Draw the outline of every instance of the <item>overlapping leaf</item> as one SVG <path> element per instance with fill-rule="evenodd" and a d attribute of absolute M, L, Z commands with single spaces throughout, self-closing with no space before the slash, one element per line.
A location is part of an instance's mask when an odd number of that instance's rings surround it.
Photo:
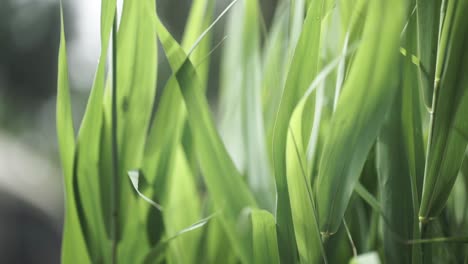
<path fill-rule="evenodd" d="M 230 238 L 239 257 L 244 261 L 248 262 L 251 258 L 251 251 L 248 241 L 243 233 L 236 231 L 236 226 L 237 220 L 240 214 L 245 207 L 255 207 L 256 202 L 241 177 L 229 156 L 215 128 L 206 99 L 199 88 L 199 81 L 194 68 L 189 60 L 185 59 L 180 69 L 172 65 L 172 70 L 176 73 L 177 79 L 187 108 L 188 116 L 188 123 L 191 128 L 194 139 L 196 152 L 208 189 L 213 197 L 217 209 L 222 210 L 223 221 L 223 225 Z M 172 55 L 176 55 L 180 58 L 186 56 L 181 48 L 162 24 L 158 21 L 158 34 L 169 60 L 171 60 Z"/>
<path fill-rule="evenodd" d="M 57 132 L 62 169 L 64 176 L 65 193 L 66 197 L 65 201 L 66 205 L 65 220 L 63 232 L 62 252 L 61 261 L 68 262 L 78 260 L 83 263 L 90 263 L 89 257 L 83 234 L 82 227 L 79 220 L 73 185 L 73 169 L 75 150 L 75 138 L 71 108 L 67 58 L 66 41 L 64 29 L 62 5 L 61 8 L 61 23 L 60 42 L 58 62 L 57 100 L 56 112 L 57 124 Z"/>
<path fill-rule="evenodd" d="M 336 110 L 332 118 L 329 133 L 326 139 L 320 162 L 319 172 L 316 184 L 320 229 L 324 236 L 328 236 L 336 232 L 341 222 L 355 185 L 371 148 L 378 133 L 395 94 L 395 75 L 399 59 L 398 55 L 399 37 L 403 26 L 405 10 L 405 1 L 392 2 L 390 6 L 386 2 L 374 1 L 369 4 L 363 38 L 340 96 Z"/>
<path fill-rule="evenodd" d="M 319 230 L 314 197 L 309 179 L 309 170 L 305 152 L 305 147 L 302 124 L 303 113 L 307 102 L 304 98 L 296 108 L 292 116 L 289 128 L 288 135 L 286 153 L 286 165 L 288 189 L 290 197 L 292 218 L 294 226 L 294 230 L 299 254 L 299 259 L 301 263 L 319 263 L 324 252 Z M 310 98 L 315 100 L 315 97 Z"/>
<path fill-rule="evenodd" d="M 103 214 L 102 204 L 96 201 L 100 197 L 99 168 L 100 142 L 100 135 L 102 123 L 103 103 L 105 80 L 105 67 L 110 36 L 113 23 L 116 5 L 115 1 L 109 0 L 103 0 L 101 7 L 101 52 L 91 92 L 78 136 L 76 153 L 77 152 L 76 162 L 74 165 L 74 180 L 73 185 L 76 191 L 75 198 L 79 204 L 78 209 L 80 216 L 80 221 L 84 228 L 85 236 L 92 261 L 103 261 L 109 258 L 110 254 L 110 243 L 108 243 Z"/>
<path fill-rule="evenodd" d="M 275 205 L 275 194 L 273 178 L 271 174 L 269 159 L 267 155 L 266 138 L 262 111 L 261 92 L 260 37 L 260 12 L 257 1 L 240 1 L 234 8 L 230 14 L 227 27 L 227 38 L 223 55 L 221 106 L 223 115 L 219 126 L 221 134 L 232 157 L 236 161 L 236 165 L 241 172 L 246 175 L 247 182 L 255 197 L 261 207 L 270 211 L 274 211 Z"/>
<path fill-rule="evenodd" d="M 254 263 L 275 264 L 280 264 L 277 240 L 275 219 L 272 214 L 266 211 L 262 210 L 254 209 L 251 214 L 252 222 L 253 249 L 254 253 Z"/>
<path fill-rule="evenodd" d="M 468 42 L 466 38 L 468 31 L 468 21 L 465 17 L 468 7 L 468 3 L 464 1 L 449 1 L 441 35 L 441 45 L 437 63 L 441 73 L 440 86 L 437 80 L 434 90 L 434 101 L 431 122 L 423 190 L 420 210 L 419 214 L 421 221 L 425 222 L 438 215 L 444 207 L 461 166 L 468 141 L 468 122 L 466 116 L 468 109 L 468 77 L 465 73 L 468 68 L 468 53 L 466 49 Z M 451 46 L 446 50 L 441 48 Z M 436 79 L 438 75 L 436 70 Z"/>
<path fill-rule="evenodd" d="M 294 108 L 310 84 L 317 73 L 319 60 L 320 42 L 321 22 L 323 15 L 323 1 L 313 1 L 314 4 L 309 8 L 306 19 L 304 23 L 304 29 L 301 33 L 288 70 L 288 75 L 282 97 L 275 123 L 275 127 L 273 137 L 273 160 L 275 173 L 277 193 L 277 210 L 276 214 L 277 220 L 279 241 L 282 261 L 287 262 L 295 262 L 296 258 L 295 254 L 296 248 L 291 212 L 286 175 L 286 145 L 289 122 Z"/>

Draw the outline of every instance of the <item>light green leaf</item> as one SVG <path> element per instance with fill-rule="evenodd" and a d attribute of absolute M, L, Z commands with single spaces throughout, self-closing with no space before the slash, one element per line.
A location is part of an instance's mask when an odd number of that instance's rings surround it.
<path fill-rule="evenodd" d="M 236 256 L 235 252 L 229 239 L 226 239 L 227 233 L 224 229 L 220 218 L 214 218 L 207 227 L 207 233 L 202 243 L 202 249 L 204 253 L 201 262 L 204 263 L 219 263 L 234 264 L 239 262 L 239 260 Z M 209 208 L 213 207 L 211 202 Z"/>
<path fill-rule="evenodd" d="M 66 197 L 65 202 L 66 206 L 65 219 L 63 232 L 62 251 L 61 261 L 68 263 L 74 261 L 78 261 L 82 263 L 91 263 L 87 250 L 86 245 L 78 215 L 73 185 L 73 171 L 75 151 L 75 139 L 70 98 L 70 93 L 68 75 L 68 67 L 66 45 L 63 18 L 63 8 L 61 3 L 60 20 L 61 20 L 60 43 L 58 61 L 57 100 L 56 112 L 57 126 L 57 133 L 63 174 L 64 174 L 65 195 Z"/>
<path fill-rule="evenodd" d="M 289 6 L 289 18 L 288 35 L 289 39 L 288 46 L 288 61 L 292 60 L 297 45 L 300 37 L 303 31 L 303 27 L 305 15 L 306 11 L 307 11 L 304 0 L 291 0 Z"/>
<path fill-rule="evenodd" d="M 301 33 L 290 64 L 287 77 L 275 123 L 275 127 L 273 137 L 273 160 L 277 192 L 277 210 L 276 215 L 277 219 L 280 254 L 283 262 L 292 263 L 296 262 L 296 245 L 293 227 L 286 175 L 286 144 L 290 118 L 295 107 L 314 78 L 318 71 L 320 44 L 320 39 L 321 25 L 323 14 L 323 1 L 314 1 L 309 10 Z"/>
<path fill-rule="evenodd" d="M 191 225 L 179 231 L 171 237 L 167 238 L 160 242 L 154 247 L 151 250 L 145 257 L 143 263 L 147 264 L 154 263 L 159 263 L 163 261 L 166 250 L 172 241 L 176 239 L 185 234 L 190 233 L 205 226 L 210 220 L 217 215 L 214 214 L 202 219 Z"/>
<path fill-rule="evenodd" d="M 275 264 L 280 264 L 277 240 L 275 219 L 272 214 L 266 211 L 262 210 L 255 209 L 251 211 L 252 225 L 253 246 L 254 258 L 254 263 Z"/>
<path fill-rule="evenodd" d="M 288 4 L 285 0 L 279 3 L 274 16 L 271 29 L 265 42 L 263 58 L 262 98 L 265 126 L 269 151 L 271 153 L 275 119 L 279 106 L 283 90 L 286 77 L 287 61 L 287 54 L 284 53 L 284 50 L 287 45 L 288 19 L 287 6 Z"/>
<path fill-rule="evenodd" d="M 242 232 L 236 232 L 236 226 L 237 220 L 240 214 L 245 207 L 255 207 L 256 202 L 237 171 L 224 146 L 215 128 L 213 119 L 210 113 L 208 104 L 199 87 L 199 81 L 197 77 L 196 72 L 189 60 L 186 59 L 180 68 L 174 67 L 174 62 L 171 66 L 176 75 L 187 108 L 188 116 L 188 123 L 190 127 L 194 138 L 196 154 L 199 160 L 202 172 L 209 191 L 213 197 L 217 209 L 222 210 L 223 225 L 229 236 L 235 248 L 237 253 L 242 260 L 248 262 L 251 258 L 251 249 L 249 246 L 248 240 Z M 174 56 L 181 58 L 186 56 L 182 49 L 165 28 L 159 20 L 158 25 L 158 34 L 164 49 L 168 56 L 169 61 Z"/>
<path fill-rule="evenodd" d="M 142 193 L 140 190 L 140 180 L 141 176 L 139 171 L 132 170 L 134 171 L 129 171 L 128 174 L 129 177 L 135 190 L 141 198 L 150 204 L 155 208 L 158 210 L 162 211 L 163 209 L 160 205 L 153 201 Z"/>
<path fill-rule="evenodd" d="M 175 76 L 171 76 L 162 90 L 163 91 L 160 102 L 150 129 L 146 146 L 143 165 L 143 171 L 147 174 L 149 182 L 156 182 L 158 186 L 156 194 L 164 192 L 166 170 L 169 160 L 171 160 L 173 150 L 180 139 L 178 135 L 183 132 L 183 127 L 185 123 L 186 112 Z M 183 40 L 184 51 L 188 52 L 193 44 L 211 19 L 211 10 L 213 7 L 213 0 L 196 0 L 193 4 L 189 17 L 189 21 L 185 30 Z M 191 54 L 191 58 L 199 64 L 205 57 L 208 52 L 209 43 L 210 38 L 208 33 L 206 38 L 199 43 L 200 47 Z M 172 67 L 179 67 L 185 58 L 175 53 L 171 53 L 172 58 L 168 60 Z M 206 79 L 208 74 L 208 59 L 197 68 L 197 71 L 202 78 Z M 199 22 L 199 17 L 204 17 L 203 23 Z M 204 90 L 206 85 L 203 85 Z"/>
<path fill-rule="evenodd" d="M 297 106 L 291 118 L 288 134 L 286 153 L 286 165 L 288 189 L 290 198 L 292 218 L 294 226 L 294 230 L 299 254 L 299 259 L 301 263 L 319 263 L 322 257 L 326 258 L 320 235 L 314 197 L 308 175 L 307 160 L 305 152 L 305 144 L 303 141 L 304 136 L 302 134 L 303 129 L 302 124 L 303 113 L 307 100 L 303 99 Z M 311 97 L 312 101 L 316 97 Z"/>
<path fill-rule="evenodd" d="M 135 208 L 135 197 L 131 195 L 131 188 L 125 176 L 128 170 L 141 167 L 146 139 L 156 91 L 157 54 L 156 31 L 156 10 L 154 1 L 124 1 L 121 23 L 119 29 L 117 43 L 117 92 L 117 118 L 118 158 L 119 179 L 121 182 L 116 186 L 120 186 L 119 195 L 119 213 L 122 217 L 120 221 L 124 234 L 126 221 L 132 221 L 130 215 L 135 214 L 130 208 Z"/>
<path fill-rule="evenodd" d="M 109 258 L 111 250 L 110 245 L 107 241 L 107 236 L 104 219 L 102 205 L 99 201 L 100 195 L 99 163 L 101 131 L 102 124 L 106 58 L 109 45 L 110 35 L 114 19 L 116 4 L 114 0 L 103 0 L 101 6 L 101 52 L 91 92 L 79 132 L 77 142 L 77 154 L 74 172 L 74 176 L 77 180 L 74 182 L 75 194 L 75 198 L 78 204 L 79 219 L 84 227 L 84 232 L 91 258 L 93 262 L 103 261 Z"/>
<path fill-rule="evenodd" d="M 163 205 L 166 209 L 163 214 L 165 230 L 168 237 L 175 235 L 178 231 L 195 222 L 201 217 L 201 203 L 195 180 L 190 169 L 187 159 L 180 144 L 176 151 L 173 164 L 175 165 L 171 170 L 169 182 L 167 187 L 168 191 L 167 198 Z M 197 259 L 201 236 L 201 230 L 183 236 L 173 241 L 170 246 L 170 251 L 168 255 L 168 261 L 175 263 L 197 263 Z"/>
<path fill-rule="evenodd" d="M 233 159 L 237 161 L 237 168 L 246 176 L 247 182 L 255 197 L 260 207 L 274 212 L 275 204 L 275 189 L 267 152 L 265 131 L 262 111 L 261 94 L 260 36 L 259 10 L 257 1 L 251 0 L 249 1 L 241 1 L 235 7 L 228 20 L 227 41 L 223 55 L 224 61 L 222 69 L 222 89 L 221 106 L 223 115 L 219 126 L 223 140 L 226 140 L 228 149 Z"/>

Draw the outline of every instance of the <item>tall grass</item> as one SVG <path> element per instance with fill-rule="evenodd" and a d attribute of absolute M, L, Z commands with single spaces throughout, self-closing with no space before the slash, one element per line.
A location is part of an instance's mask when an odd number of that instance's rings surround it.
<path fill-rule="evenodd" d="M 468 160 L 465 155 L 468 142 L 468 39 L 468 1 L 464 0 L 355 0 L 301 0 L 279 1 L 271 25 L 267 28 L 258 0 L 240 0 L 230 3 L 218 17 L 214 15 L 216 0 L 194 0 L 181 43 L 177 42 L 160 20 L 154 0 L 124 1 L 121 22 L 117 25 L 115 0 L 101 0 L 101 53 L 86 111 L 78 135 L 74 134 L 68 78 L 66 43 L 62 24 L 59 58 L 57 107 L 57 127 L 65 183 L 66 209 L 62 254 L 63 263 L 460 263 L 468 261 L 468 220 Z M 219 113 L 213 115 L 205 94 L 211 75 L 209 71 L 213 50 L 221 48 Z M 157 87 L 158 40 L 173 72 L 164 87 Z M 227 16 L 224 40 L 215 39 L 211 29 Z M 155 103 L 156 93 L 161 93 L 159 103 Z"/>

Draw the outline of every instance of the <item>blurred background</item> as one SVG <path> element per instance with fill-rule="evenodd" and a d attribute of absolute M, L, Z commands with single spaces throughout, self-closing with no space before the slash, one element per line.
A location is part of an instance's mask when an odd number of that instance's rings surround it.
<path fill-rule="evenodd" d="M 59 263 L 63 212 L 63 197 L 62 178 L 58 155 L 55 124 L 55 109 L 57 56 L 59 43 L 60 21 L 59 0 L 0 0 L 0 263 Z M 82 116 L 92 82 L 100 50 L 99 28 L 100 0 L 63 0 L 73 109 L 77 129 Z M 165 24 L 175 37 L 180 40 L 192 0 L 157 0 L 158 12 Z M 211 65 L 209 97 L 214 109 L 216 105 L 218 74 L 218 62 L 222 47 L 214 51 Z M 268 29 L 277 0 L 261 0 L 262 11 Z M 168 78 L 170 71 L 160 51 L 158 79 L 160 88 Z M 215 27 L 214 45 L 224 37 L 223 21 Z M 217 0 L 217 14 L 231 1 L 227 0 Z"/>

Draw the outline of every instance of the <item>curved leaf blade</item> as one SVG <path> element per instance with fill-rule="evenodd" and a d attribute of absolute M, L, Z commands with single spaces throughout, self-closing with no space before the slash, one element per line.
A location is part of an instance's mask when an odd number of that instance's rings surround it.
<path fill-rule="evenodd" d="M 252 223 L 253 248 L 254 256 L 254 263 L 275 264 L 279 264 L 280 262 L 277 240 L 275 219 L 272 214 L 268 212 L 263 210 L 253 209 L 251 213 Z"/>
<path fill-rule="evenodd" d="M 277 210 L 276 214 L 281 258 L 283 262 L 290 263 L 296 262 L 296 244 L 291 213 L 290 203 L 286 175 L 286 146 L 288 129 L 291 116 L 295 107 L 314 78 L 318 71 L 321 33 L 321 24 L 323 16 L 323 1 L 314 1 L 308 11 L 304 24 L 303 29 L 299 36 L 289 68 L 284 89 L 276 118 L 273 136 L 273 145 L 272 150 L 274 170 L 276 180 L 277 196 Z M 302 5 L 299 1 L 296 5 Z M 293 39 L 291 45 L 295 45 Z"/>
<path fill-rule="evenodd" d="M 433 116 L 431 118 L 430 132 L 421 204 L 419 215 L 421 221 L 426 222 L 435 217 L 441 212 L 447 201 L 462 163 L 464 155 L 468 142 L 468 123 L 466 117 L 468 110 L 468 77 L 465 73 L 468 68 L 468 52 L 466 51 L 468 30 L 468 21 L 464 18 L 468 10 L 468 3 L 464 1 L 449 1 L 448 9 L 442 32 L 441 41 L 446 40 L 446 45 L 451 47 L 442 58 L 440 87 L 436 85 L 434 92 Z"/>
<path fill-rule="evenodd" d="M 292 218 L 294 226 L 294 230 L 299 254 L 299 259 L 301 263 L 316 263 L 320 262 L 320 258 L 325 256 L 319 229 L 315 203 L 310 180 L 308 176 L 307 160 L 305 152 L 306 146 L 303 141 L 303 133 L 302 123 L 303 113 L 307 100 L 302 100 L 296 108 L 292 116 L 288 133 L 286 153 L 286 165 L 288 189 L 290 198 Z M 315 97 L 310 98 L 315 100 Z"/>
<path fill-rule="evenodd" d="M 368 154 L 377 136 L 386 114 L 391 104 L 396 89 L 394 79 L 399 77 L 395 74 L 399 59 L 398 51 L 400 34 L 403 27 L 405 8 L 405 3 L 401 1 L 389 3 L 380 1 L 373 1 L 369 3 L 363 38 L 339 99 L 337 107 L 330 124 L 330 133 L 326 139 L 319 165 L 319 172 L 316 183 L 318 212 L 321 232 L 326 237 L 336 232 L 341 223 L 350 198 L 366 160 Z"/>
<path fill-rule="evenodd" d="M 238 218 L 245 207 L 256 207 L 255 200 L 245 184 L 225 148 L 216 130 L 212 116 L 211 116 L 208 104 L 199 86 L 199 81 L 195 69 L 181 48 L 160 21 L 158 21 L 158 34 L 164 49 L 166 53 L 175 55 L 179 58 L 185 57 L 186 58 L 180 68 L 175 67 L 174 63 L 171 67 L 177 78 L 184 100 L 188 114 L 188 123 L 191 129 L 193 138 L 195 143 L 195 150 L 209 191 L 213 197 L 217 209 L 222 210 L 223 225 L 230 238 L 239 257 L 244 261 L 249 261 L 252 257 L 251 249 L 249 246 L 249 241 L 242 232 L 236 232 Z M 171 60 L 171 55 L 167 57 Z"/>
<path fill-rule="evenodd" d="M 91 263 L 88 253 L 86 244 L 79 219 L 76 205 L 73 184 L 73 168 L 75 152 L 75 140 L 69 85 L 67 56 L 63 17 L 63 8 L 61 3 L 60 8 L 61 29 L 60 32 L 60 42 L 58 58 L 57 102 L 56 110 L 57 130 L 57 134 L 63 174 L 64 174 L 65 196 L 65 200 L 66 208 L 63 233 L 61 262 L 67 262 L 78 261 L 82 263 Z"/>

